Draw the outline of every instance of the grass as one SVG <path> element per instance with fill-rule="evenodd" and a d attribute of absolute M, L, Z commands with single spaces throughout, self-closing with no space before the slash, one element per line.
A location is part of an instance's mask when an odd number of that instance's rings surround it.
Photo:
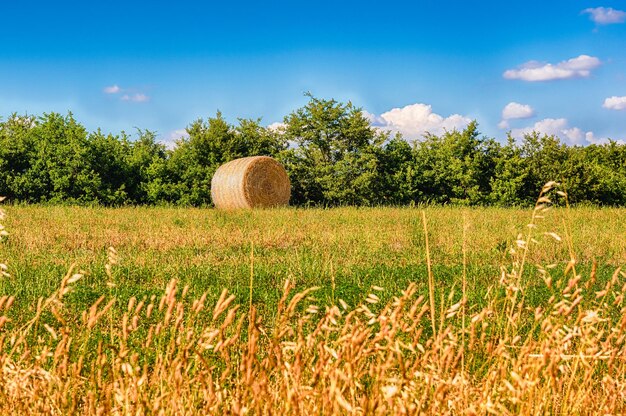
<path fill-rule="evenodd" d="M 0 251 L 0 261 L 8 265 L 9 276 L 0 280 L 1 407 L 48 413 L 240 413 L 468 413 L 575 413 L 624 411 L 625 388 L 623 294 L 626 277 L 619 267 L 626 263 L 626 210 L 589 208 L 537 210 L 450 207 L 390 208 L 290 209 L 225 213 L 208 209 L 8 206 L 3 223 L 10 232 Z"/>
<path fill-rule="evenodd" d="M 250 249 L 254 243 L 254 280 L 253 301 L 264 315 L 274 313 L 285 279 L 294 282 L 296 291 L 320 285 L 319 295 L 324 305 L 340 298 L 354 306 L 372 285 L 384 287 L 387 299 L 414 281 L 421 292 L 428 287 L 424 232 L 420 211 L 406 208 L 344 208 L 332 210 L 305 210 L 293 209 L 227 213 L 204 209 L 152 208 L 148 207 L 115 209 L 68 207 L 8 206 L 6 226 L 12 232 L 2 248 L 2 258 L 10 267 L 11 278 L 0 281 L 0 295 L 14 295 L 16 319 L 31 314 L 38 298 L 49 294 L 72 263 L 86 275 L 65 305 L 77 314 L 103 294 L 115 296 L 124 304 L 133 296 L 139 298 L 160 294 L 170 280 L 175 277 L 182 286 L 188 285 L 190 296 L 198 297 L 208 290 L 208 300 L 216 301 L 223 288 L 228 288 L 244 306 L 249 303 Z M 528 210 L 502 209 L 467 209 L 450 207 L 425 209 L 428 220 L 433 271 L 438 288 L 460 288 L 462 262 L 462 224 L 466 220 L 468 248 L 467 256 L 470 303 L 479 303 L 489 285 L 499 273 L 499 267 L 507 262 L 506 252 L 530 218 Z M 594 259 L 601 265 L 599 274 L 609 277 L 615 267 L 626 262 L 626 209 L 575 209 L 568 215 L 563 211 L 552 212 L 544 228 L 562 234 L 562 220 L 567 217 L 575 231 L 573 243 L 582 267 L 589 269 Z M 559 264 L 562 268 L 570 257 L 566 246 L 546 237 L 540 249 L 530 253 L 529 264 Z M 120 257 L 110 280 L 105 272 L 108 247 L 114 247 Z"/>

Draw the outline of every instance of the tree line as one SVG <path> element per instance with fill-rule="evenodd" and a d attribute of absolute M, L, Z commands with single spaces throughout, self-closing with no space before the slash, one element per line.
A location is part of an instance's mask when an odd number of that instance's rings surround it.
<path fill-rule="evenodd" d="M 240 119 L 232 125 L 218 112 L 215 117 L 193 121 L 187 128 L 188 137 L 180 138 L 171 150 L 158 142 L 155 132 L 139 129 L 134 140 L 127 134 L 105 134 L 100 130 L 89 132 L 71 116 L 52 113 L 37 117 L 13 115 L 6 120 L 0 120 L 0 193 L 13 202 L 121 205 L 134 204 L 171 204 L 197 206 L 209 205 L 211 179 L 218 166 L 232 159 L 254 155 L 271 155 L 285 166 L 292 184 L 292 205 L 306 206 L 443 204 L 521 206 L 533 204 L 543 184 L 551 180 L 562 182 L 572 202 L 614 206 L 626 204 L 626 146 L 613 141 L 601 145 L 567 146 L 556 137 L 531 133 L 518 142 L 509 136 L 505 144 L 480 135 L 476 121 L 461 131 L 450 131 L 438 136 L 429 133 L 421 140 L 410 143 L 401 136 L 374 128 L 358 107 L 346 103 L 309 96 L 308 103 L 285 117 L 283 126 L 276 128 L 263 127 L 260 119 Z"/>

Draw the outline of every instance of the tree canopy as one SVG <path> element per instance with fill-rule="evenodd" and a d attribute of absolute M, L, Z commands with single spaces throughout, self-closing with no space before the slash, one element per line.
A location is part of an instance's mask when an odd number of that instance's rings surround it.
<path fill-rule="evenodd" d="M 448 131 L 439 136 L 428 134 L 421 140 L 410 142 L 401 136 L 373 127 L 361 109 L 352 104 L 319 98 L 307 93 L 308 102 L 286 116 L 280 128 L 263 127 L 260 119 L 238 119 L 236 124 L 229 123 L 219 111 L 214 117 L 192 121 L 186 129 L 187 134 L 170 149 L 158 142 L 155 132 L 138 129 L 134 138 L 124 132 L 116 135 L 87 131 L 70 113 L 65 116 L 51 112 L 38 117 L 14 115 L 0 121 L 0 194 L 15 202 L 40 203 L 96 203 L 106 205 L 145 204 L 210 205 L 211 178 L 218 166 L 232 159 L 255 155 L 273 156 L 285 166 L 292 184 L 292 204 L 323 206 L 352 205 L 397 205 L 423 203 L 512 206 L 532 204 L 543 184 L 551 179 L 562 182 L 572 202 L 605 205 L 626 205 L 626 145 L 611 141 L 602 145 L 568 146 L 555 137 L 531 132 L 518 142 L 509 136 L 503 143 L 481 135 L 476 121 L 464 129 Z"/>

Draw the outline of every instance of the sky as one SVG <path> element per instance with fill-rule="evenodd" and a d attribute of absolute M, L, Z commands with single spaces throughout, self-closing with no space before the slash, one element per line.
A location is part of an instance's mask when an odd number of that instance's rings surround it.
<path fill-rule="evenodd" d="M 233 124 L 240 118 L 262 118 L 262 125 L 274 125 L 307 102 L 306 91 L 320 98 L 349 101 L 364 110 L 374 126 L 403 134 L 408 140 L 419 140 L 426 131 L 437 135 L 476 120 L 483 135 L 505 141 L 508 133 L 518 139 L 531 130 L 557 135 L 568 144 L 584 145 L 612 140 L 626 140 L 626 1 L 440 1 L 422 0 L 386 2 L 354 1 L 175 1 L 33 1 L 27 2 L 3 2 L 0 6 L 0 115 L 4 120 L 12 114 L 72 113 L 90 132 L 100 127 L 105 133 L 134 132 L 136 128 L 153 130 L 163 142 L 171 144 L 193 120 L 214 116 L 218 110 Z"/>

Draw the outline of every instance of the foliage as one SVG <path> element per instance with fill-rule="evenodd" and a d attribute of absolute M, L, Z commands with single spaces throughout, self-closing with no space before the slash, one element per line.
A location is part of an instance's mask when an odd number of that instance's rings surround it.
<path fill-rule="evenodd" d="M 418 171 L 422 172 L 422 180 L 420 185 L 423 195 L 428 196 L 431 201 L 439 203 L 456 203 L 474 205 L 486 202 L 489 191 L 489 180 L 493 175 L 494 165 L 492 151 L 497 145 L 491 140 L 479 138 L 477 122 L 472 122 L 461 132 L 454 130 L 441 136 L 427 135 L 424 141 L 418 144 L 414 161 Z"/>
<path fill-rule="evenodd" d="M 186 129 L 188 136 L 178 141 L 176 147 L 168 154 L 168 158 L 157 161 L 151 172 L 151 179 L 148 185 L 150 201 L 154 203 L 165 201 L 185 205 L 201 205 L 210 203 L 210 193 L 212 176 L 220 165 L 235 158 L 257 155 L 275 156 L 284 146 L 282 137 L 270 130 L 262 127 L 259 120 L 240 119 L 237 127 L 232 126 L 223 117 L 219 111 L 216 116 L 205 121 L 201 119 L 195 121 Z"/>
<path fill-rule="evenodd" d="M 309 103 L 285 117 L 284 138 L 296 145 L 282 153 L 280 160 L 285 163 L 292 182 L 293 201 L 297 204 L 310 204 L 333 205 L 347 204 L 354 205 L 378 203 L 379 200 L 375 192 L 375 186 L 379 178 L 379 152 L 386 136 L 377 133 L 360 109 L 355 107 L 351 103 L 343 104 L 336 101 L 319 99 L 309 95 Z"/>
<path fill-rule="evenodd" d="M 481 135 L 475 121 L 464 129 L 448 131 L 439 136 L 429 134 L 414 142 L 372 126 L 362 110 L 352 104 L 318 98 L 308 93 L 308 103 L 284 117 L 283 127 L 275 128 L 263 127 L 260 119 L 239 119 L 236 125 L 229 123 L 219 111 L 214 117 L 194 121 L 186 129 L 187 134 L 169 150 L 159 143 L 154 132 L 137 129 L 137 136 L 105 134 L 98 130 L 90 134 L 72 115 L 46 114 L 40 117 L 12 115 L 5 121 L 0 120 L 0 194 L 15 202 L 38 202 L 116 205 L 137 204 L 171 204 L 201 206 L 210 204 L 211 177 L 220 165 L 235 158 L 257 155 L 275 156 L 285 167 L 292 183 L 292 204 L 326 206 L 351 205 L 396 205 L 428 203 L 470 205 L 530 206 L 543 183 L 557 179 L 569 193 L 571 202 L 614 206 L 626 204 L 626 145 L 611 141 L 602 145 L 568 146 L 555 137 L 530 132 L 519 142 L 509 136 L 504 144 Z"/>

